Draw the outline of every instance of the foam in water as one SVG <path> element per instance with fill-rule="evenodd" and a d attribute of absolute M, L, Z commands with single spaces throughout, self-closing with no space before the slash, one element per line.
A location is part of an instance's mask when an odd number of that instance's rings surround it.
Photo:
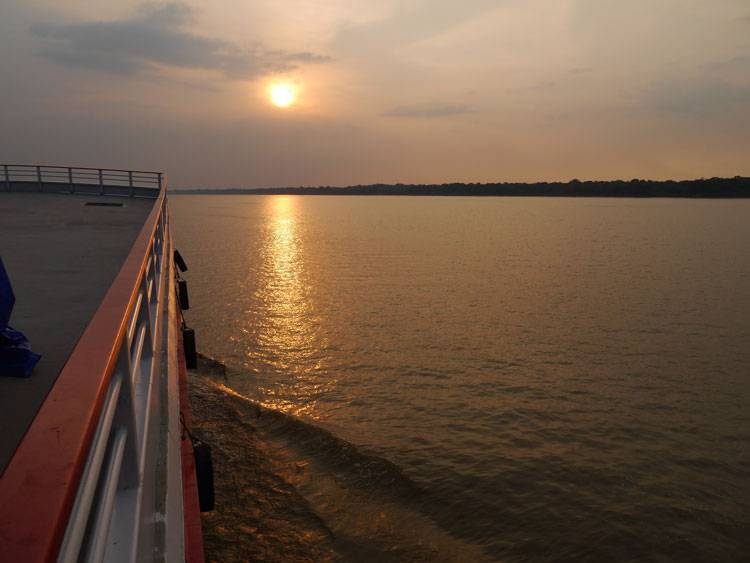
<path fill-rule="evenodd" d="M 202 356 L 198 374 L 191 374 L 190 391 L 197 433 L 214 445 L 218 500 L 216 513 L 206 516 L 206 544 L 211 557 L 262 557 L 267 560 L 321 560 L 334 559 L 386 561 L 390 560 L 477 561 L 489 559 L 480 548 L 455 538 L 425 514 L 423 491 L 391 462 L 364 452 L 327 431 L 290 415 L 263 407 L 224 385 L 221 379 L 225 367 Z"/>

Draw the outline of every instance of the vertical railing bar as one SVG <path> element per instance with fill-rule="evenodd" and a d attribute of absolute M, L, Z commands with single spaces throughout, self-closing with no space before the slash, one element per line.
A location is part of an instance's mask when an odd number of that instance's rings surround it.
<path fill-rule="evenodd" d="M 138 318 L 140 322 L 137 326 L 137 330 L 140 332 L 140 328 L 145 328 L 150 331 L 153 324 L 151 320 L 150 296 L 149 279 L 148 272 L 145 272 L 140 283 L 141 287 L 140 292 L 144 298 L 139 300 L 140 308 L 138 312 Z M 133 364 L 138 363 L 130 359 Z M 140 339 L 140 334 L 138 336 Z"/>
<path fill-rule="evenodd" d="M 133 338 L 135 331 L 137 321 L 138 313 L 143 296 L 143 291 L 141 290 L 138 295 L 137 299 L 129 325 L 127 335 L 129 348 L 132 346 Z"/>
<path fill-rule="evenodd" d="M 143 453 L 140 457 L 142 464 L 140 468 L 142 472 L 145 466 L 145 449 L 148 442 L 149 429 L 150 402 L 151 388 L 153 381 L 156 349 L 155 351 L 154 324 L 151 314 L 151 308 L 147 302 L 143 303 L 148 309 L 148 317 L 143 324 L 143 346 L 139 359 L 142 367 L 139 382 L 142 393 L 143 408 L 140 423 L 142 433 L 139 438 L 140 442 L 139 446 Z M 144 334 L 148 331 L 148 335 Z"/>
<path fill-rule="evenodd" d="M 158 240 L 158 247 L 156 241 L 153 248 L 154 264 L 154 276 L 156 287 L 156 294 L 154 298 L 154 323 L 152 327 L 153 347 L 155 349 L 157 345 L 157 334 L 159 329 L 160 319 L 159 310 L 162 294 L 163 272 L 163 259 L 164 255 L 163 248 L 163 229 L 162 225 L 163 215 L 163 208 L 162 206 L 159 220 L 157 226 L 156 236 Z"/>
<path fill-rule="evenodd" d="M 57 560 L 61 562 L 75 561 L 79 560 L 79 553 L 88 521 L 107 445 L 111 427 L 122 386 L 122 374 L 117 374 L 110 382 L 108 392 L 82 476 L 61 549 Z"/>
<path fill-rule="evenodd" d="M 152 276 L 151 275 L 153 269 L 154 263 L 153 256 L 152 245 L 148 252 L 148 258 L 144 274 L 146 281 L 150 280 Z M 150 293 L 149 296 L 150 299 Z"/>
<path fill-rule="evenodd" d="M 130 410 L 129 417 L 132 422 L 133 428 L 133 440 L 135 455 L 135 467 L 141 467 L 141 453 L 139 444 L 140 428 L 138 397 L 138 382 L 140 379 L 140 350 L 144 336 L 140 330 L 138 335 L 134 335 L 135 339 L 135 362 L 133 359 L 133 350 L 130 344 L 124 351 L 126 358 L 128 373 L 128 383 L 130 391 Z M 141 306 L 133 310 L 133 319 L 137 320 Z M 139 475 L 135 478 L 140 482 L 142 476 Z"/>
<path fill-rule="evenodd" d="M 117 429 L 112 443 L 112 447 L 104 475 L 105 479 L 102 490 L 102 497 L 95 518 L 92 534 L 92 540 L 86 560 L 90 562 L 98 562 L 103 561 L 108 538 L 109 527 L 114 509 L 114 505 L 123 458 L 127 434 L 126 428 L 122 427 Z"/>
<path fill-rule="evenodd" d="M 10 185 L 9 168 L 7 164 L 4 164 L 4 171 L 6 190 L 10 192 Z"/>
<path fill-rule="evenodd" d="M 37 178 L 38 188 L 41 193 L 42 190 L 42 183 L 41 168 L 38 164 L 36 167 Z"/>
<path fill-rule="evenodd" d="M 144 319 L 139 325 L 136 340 L 136 346 L 130 358 L 131 366 L 131 385 L 134 392 L 133 398 L 136 428 L 136 442 L 138 451 L 141 451 L 141 445 L 144 434 L 143 421 L 145 417 L 145 395 L 139 392 L 143 388 L 144 382 L 144 378 L 149 376 L 151 372 L 142 370 L 144 349 L 147 344 L 150 347 L 152 343 L 149 334 L 148 319 Z M 138 464 L 140 465 L 143 460 L 139 454 Z"/>
<path fill-rule="evenodd" d="M 72 168 L 68 166 L 67 170 L 68 174 L 68 180 L 69 186 L 71 193 L 75 193 L 75 190 L 73 182 L 73 177 Z"/>
<path fill-rule="evenodd" d="M 103 173 L 102 169 L 98 169 L 98 176 L 100 192 L 100 195 L 104 195 L 103 177 Z"/>
<path fill-rule="evenodd" d="M 156 340 L 157 336 L 156 331 L 158 323 L 158 306 L 160 283 L 160 279 L 158 269 L 158 259 L 156 243 L 157 243 L 156 239 L 158 236 L 158 229 L 155 233 L 155 239 L 152 245 L 151 253 L 152 273 L 151 290 L 152 292 L 150 301 L 151 317 L 152 324 L 151 326 L 152 350 L 156 349 Z"/>
<path fill-rule="evenodd" d="M 158 238 L 155 242 L 154 249 L 154 254 L 156 262 L 156 266 L 155 269 L 158 276 L 161 277 L 161 271 L 162 267 L 161 260 L 163 245 L 163 241 L 161 231 L 161 227 L 160 222 L 157 233 Z"/>
<path fill-rule="evenodd" d="M 126 390 L 130 405 L 126 413 L 127 421 L 127 425 L 130 429 L 131 433 L 134 438 L 131 441 L 133 445 L 132 452 L 135 462 L 135 467 L 140 467 L 140 455 L 137 444 L 138 429 L 137 412 L 137 395 L 131 362 L 131 348 L 129 343 L 124 342 L 120 347 L 119 357 L 122 364 L 122 368 L 127 375 Z M 141 476 L 137 474 L 133 476 L 140 484 Z"/>
<path fill-rule="evenodd" d="M 133 197 L 134 195 L 133 175 L 133 171 L 128 171 L 128 178 L 130 190 L 130 197 Z"/>

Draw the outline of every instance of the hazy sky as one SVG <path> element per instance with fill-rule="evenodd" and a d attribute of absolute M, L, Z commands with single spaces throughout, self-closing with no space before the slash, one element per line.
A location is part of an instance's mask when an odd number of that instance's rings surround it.
<path fill-rule="evenodd" d="M 0 161 L 166 170 L 173 186 L 282 186 L 374 183 L 519 180 L 750 175 L 750 0 L 278 0 L 189 2 L 63 1 L 1 0 L 0 15 Z M 278 81 L 294 86 L 298 101 L 284 110 L 268 101 L 267 88 Z"/>

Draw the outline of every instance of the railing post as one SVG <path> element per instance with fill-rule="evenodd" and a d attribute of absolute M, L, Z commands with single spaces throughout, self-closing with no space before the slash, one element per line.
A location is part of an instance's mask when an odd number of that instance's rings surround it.
<path fill-rule="evenodd" d="M 42 189 L 42 184 L 41 167 L 37 164 L 36 168 L 38 187 L 38 188 L 41 193 Z"/>
<path fill-rule="evenodd" d="M 158 186 L 160 192 L 162 188 L 162 174 L 160 171 L 158 174 Z"/>
<path fill-rule="evenodd" d="M 7 191 L 10 191 L 10 182 L 8 166 L 7 164 L 4 165 L 4 171 L 5 183 Z"/>
<path fill-rule="evenodd" d="M 128 171 L 128 178 L 130 190 L 130 196 L 133 197 L 134 195 L 133 177 L 133 173 L 132 171 Z"/>
<path fill-rule="evenodd" d="M 100 195 L 104 195 L 103 177 L 103 173 L 102 169 L 98 169 L 99 186 L 100 190 Z"/>
<path fill-rule="evenodd" d="M 68 180 L 71 193 L 75 193 L 75 187 L 74 189 L 73 179 L 72 168 L 68 166 Z"/>

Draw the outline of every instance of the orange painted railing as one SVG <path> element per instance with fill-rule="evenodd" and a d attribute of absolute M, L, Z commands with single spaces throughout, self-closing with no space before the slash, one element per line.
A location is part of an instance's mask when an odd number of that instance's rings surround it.
<path fill-rule="evenodd" d="M 153 393 L 147 385 L 145 422 L 138 422 L 138 377 L 136 371 L 145 369 L 145 354 L 150 353 L 154 364 L 160 364 L 157 336 L 167 329 L 168 322 L 157 328 L 156 320 L 162 313 L 158 296 L 172 292 L 169 230 L 167 219 L 165 189 L 161 189 L 150 213 L 117 276 L 68 359 L 51 390 L 0 479 L 0 561 L 36 562 L 59 560 L 101 560 L 105 551 L 115 495 L 124 487 L 136 487 L 144 477 L 141 459 L 148 443 L 149 398 Z M 159 366 L 148 364 L 149 377 L 159 378 Z M 126 398 L 125 406 L 121 403 L 111 404 L 112 394 Z M 135 509 L 140 513 L 140 491 L 135 497 Z M 125 560 L 133 560 L 137 553 L 131 549 Z M 126 457 L 135 450 L 135 465 Z M 117 479 L 136 480 L 124 485 Z M 136 521 L 135 542 L 139 538 Z"/>

